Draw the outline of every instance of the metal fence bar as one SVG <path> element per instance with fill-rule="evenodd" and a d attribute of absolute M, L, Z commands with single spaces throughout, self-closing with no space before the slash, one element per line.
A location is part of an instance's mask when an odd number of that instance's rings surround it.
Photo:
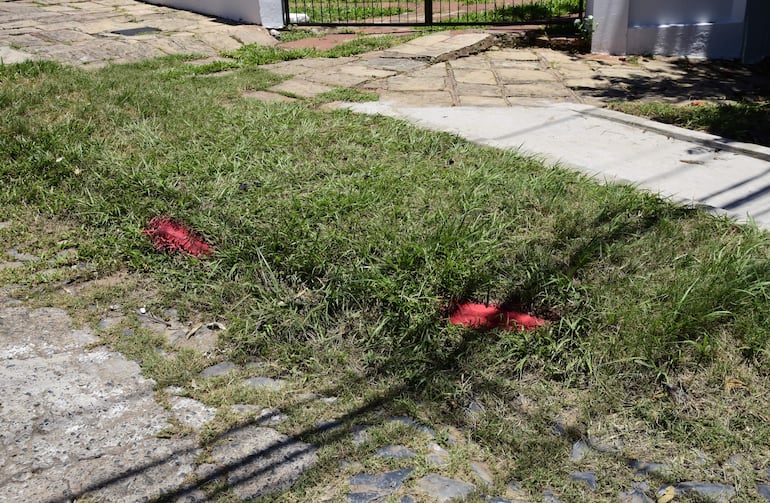
<path fill-rule="evenodd" d="M 555 8 L 553 3 L 545 0 L 283 0 L 285 24 L 315 25 L 322 26 L 364 26 L 377 25 L 382 26 L 427 25 L 516 25 L 539 24 L 566 24 L 585 17 L 585 0 L 578 0 L 568 12 Z M 307 14 L 307 20 L 289 14 Z"/>

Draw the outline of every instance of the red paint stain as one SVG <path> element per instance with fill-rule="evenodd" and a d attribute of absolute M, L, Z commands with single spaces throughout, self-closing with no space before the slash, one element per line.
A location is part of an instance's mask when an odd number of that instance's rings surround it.
<path fill-rule="evenodd" d="M 149 236 L 156 249 L 160 251 L 177 252 L 182 252 L 196 257 L 209 256 L 213 253 L 212 247 L 204 241 L 202 237 L 188 226 L 177 219 L 167 216 L 161 216 L 151 219 L 147 227 L 141 232 Z"/>
<path fill-rule="evenodd" d="M 546 321 L 543 319 L 518 311 L 503 309 L 496 305 L 492 304 L 472 303 L 469 302 L 458 305 L 456 310 L 450 315 L 450 323 L 457 325 L 461 325 L 474 328 L 502 328 L 510 331 L 519 330 L 517 331 L 531 330 L 543 325 Z"/>

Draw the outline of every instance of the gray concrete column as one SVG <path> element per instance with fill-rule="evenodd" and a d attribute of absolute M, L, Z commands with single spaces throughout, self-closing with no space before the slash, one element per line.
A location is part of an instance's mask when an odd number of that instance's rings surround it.
<path fill-rule="evenodd" d="M 284 27 L 284 23 L 283 0 L 259 0 L 259 10 L 262 25 L 268 28 L 280 28 Z"/>
<path fill-rule="evenodd" d="M 615 54 L 619 55 L 626 54 L 627 48 L 627 38 L 629 19 L 629 0 L 593 0 L 589 5 L 592 11 L 587 12 L 594 16 L 594 29 L 592 39 L 592 52 L 606 54 Z"/>

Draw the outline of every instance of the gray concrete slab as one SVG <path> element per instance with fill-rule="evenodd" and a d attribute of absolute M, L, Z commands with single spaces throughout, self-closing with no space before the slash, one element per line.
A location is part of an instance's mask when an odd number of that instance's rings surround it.
<path fill-rule="evenodd" d="M 104 3 L 64 0 L 50 0 L 43 2 L 32 0 L 18 0 L 3 3 L 0 12 L 0 60 L 5 64 L 17 63 L 32 58 L 54 60 L 79 66 L 98 67 L 111 62 L 126 62 L 137 61 L 165 54 L 193 53 L 211 56 L 249 44 L 273 45 L 277 42 L 264 27 L 252 25 L 236 25 L 219 21 L 210 17 L 160 6 L 146 4 L 132 0 L 114 0 Z"/>
<path fill-rule="evenodd" d="M 402 118 L 429 129 L 450 132 L 475 142 L 500 148 L 517 150 L 569 168 L 573 168 L 602 181 L 632 184 L 678 202 L 703 206 L 741 221 L 752 219 L 761 227 L 770 229 L 770 149 L 751 145 L 748 150 L 732 148 L 729 140 L 670 126 L 661 129 L 645 127 L 646 122 L 620 113 L 613 117 L 592 106 L 572 103 L 542 103 L 537 105 L 502 107 L 411 107 L 386 102 L 349 105 L 352 110 L 368 113 L 378 113 Z"/>
<path fill-rule="evenodd" d="M 111 501 L 135 501 L 153 498 L 182 484 L 194 469 L 194 459 L 198 450 L 193 438 L 165 439 L 157 438 L 158 433 L 170 426 L 171 414 L 153 399 L 153 382 L 141 376 L 139 365 L 115 352 L 100 348 L 88 349 L 88 345 L 99 340 L 88 330 L 75 329 L 69 315 L 58 309 L 46 308 L 33 310 L 23 307 L 0 308 L 0 424 L 0 501 L 61 501 L 81 498 L 84 494 Z"/>
<path fill-rule="evenodd" d="M 34 55 L 8 47 L 0 46 L 0 64 L 14 64 L 21 63 L 28 60 L 34 59 Z"/>

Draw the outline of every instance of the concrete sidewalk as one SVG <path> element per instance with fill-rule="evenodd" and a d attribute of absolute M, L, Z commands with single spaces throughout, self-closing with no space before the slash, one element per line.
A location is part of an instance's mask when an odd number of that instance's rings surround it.
<path fill-rule="evenodd" d="M 575 169 L 602 181 L 632 184 L 678 202 L 700 206 L 742 221 L 754 219 L 759 226 L 770 230 L 770 148 L 731 142 L 716 136 L 691 131 L 585 105 L 569 103 L 542 103 L 537 105 L 505 107 L 412 107 L 386 102 L 349 105 L 351 110 L 399 117 L 427 128 L 454 133 L 475 142 L 504 149 L 517 149 L 556 164 Z"/>
<path fill-rule="evenodd" d="M 453 133 L 475 142 L 505 149 L 516 149 L 566 167 L 577 169 L 599 180 L 628 183 L 682 203 L 697 205 L 742 221 L 753 220 L 762 228 L 770 228 L 770 148 L 738 143 L 732 140 L 663 124 L 604 109 L 605 104 L 619 99 L 661 101 L 688 105 L 694 100 L 718 101 L 744 98 L 770 90 L 766 76 L 757 76 L 724 63 L 694 63 L 681 60 L 640 58 L 629 61 L 605 56 L 572 54 L 541 48 L 503 48 L 495 46 L 488 33 L 467 33 L 459 36 L 443 33 L 423 37 L 390 50 L 351 58 L 293 61 L 264 66 L 269 70 L 290 77 L 270 91 L 309 98 L 338 86 L 359 88 L 379 93 L 380 102 L 349 105 L 350 110 L 395 116 L 428 128 Z"/>

